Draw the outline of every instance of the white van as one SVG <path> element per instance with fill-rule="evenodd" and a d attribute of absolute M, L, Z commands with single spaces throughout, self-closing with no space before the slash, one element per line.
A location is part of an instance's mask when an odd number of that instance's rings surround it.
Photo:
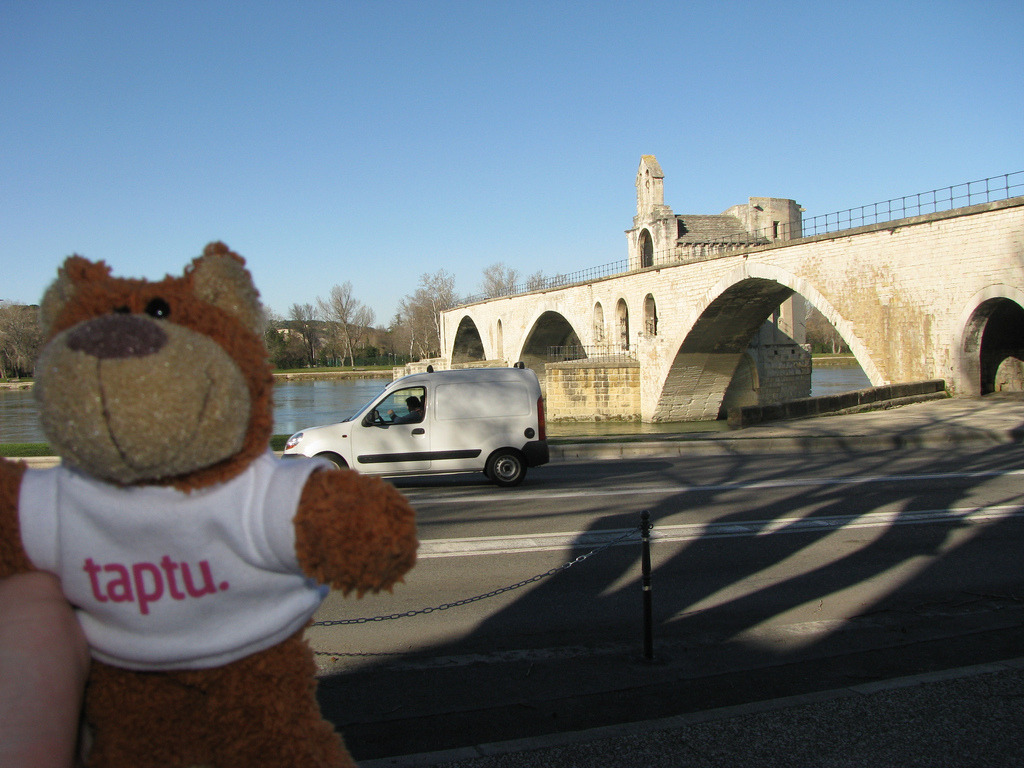
<path fill-rule="evenodd" d="M 322 457 L 365 474 L 394 475 L 484 471 L 492 482 L 500 486 L 516 486 L 524 479 L 528 468 L 549 462 L 549 449 L 546 441 L 543 399 L 536 373 L 518 363 L 516 367 L 464 369 L 410 374 L 394 381 L 346 422 L 305 429 L 289 437 L 284 456 Z"/>

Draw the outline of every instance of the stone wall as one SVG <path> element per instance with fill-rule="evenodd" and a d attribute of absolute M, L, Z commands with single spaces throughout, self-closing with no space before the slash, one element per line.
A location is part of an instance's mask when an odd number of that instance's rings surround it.
<path fill-rule="evenodd" d="M 568 420 L 595 421 L 630 421 L 639 420 L 641 416 L 640 381 L 640 367 L 638 363 L 625 361 L 599 362 L 582 360 L 547 364 L 545 368 L 545 413 L 549 421 Z"/>
<path fill-rule="evenodd" d="M 928 400 L 948 397 L 943 379 L 889 385 L 818 397 L 808 398 L 767 406 L 748 406 L 730 409 L 728 413 L 728 423 L 730 427 L 739 428 L 780 420 L 808 418 L 825 415 L 846 414 L 890 408 Z"/>
<path fill-rule="evenodd" d="M 758 402 L 762 405 L 775 404 L 810 396 L 812 368 L 812 358 L 807 346 L 792 344 L 774 344 L 761 346 L 758 350 L 758 368 L 760 384 Z"/>

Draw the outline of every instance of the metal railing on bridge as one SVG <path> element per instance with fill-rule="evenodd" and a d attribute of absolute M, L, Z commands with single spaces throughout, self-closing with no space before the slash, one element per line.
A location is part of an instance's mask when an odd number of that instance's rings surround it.
<path fill-rule="evenodd" d="M 569 362 L 584 359 L 595 362 L 628 362 L 636 360 L 636 351 L 625 348 L 618 344 L 605 344 L 603 345 L 578 345 L 548 346 L 547 351 L 547 357 L 550 362 Z"/>
<path fill-rule="evenodd" d="M 706 260 L 756 246 L 830 233 L 983 203 L 1008 199 L 1024 194 L 1024 170 L 1000 175 L 803 219 L 800 224 L 778 223 L 769 228 L 722 237 L 706 243 L 692 243 L 687 246 L 685 258 L 675 263 Z M 629 272 L 628 258 L 618 261 L 569 273 L 549 277 L 538 275 L 500 291 L 470 296 L 460 301 L 463 305 L 537 291 L 580 284 L 597 279 Z"/>
<path fill-rule="evenodd" d="M 804 237 L 906 218 L 989 202 L 1007 199 L 1024 194 L 1024 170 L 987 178 L 862 206 L 803 220 L 802 233 Z"/>
<path fill-rule="evenodd" d="M 462 300 L 460 304 L 470 304 L 483 301 L 517 295 L 530 292 L 584 283 L 597 279 L 611 276 L 628 271 L 628 259 L 623 259 L 618 261 L 569 273 L 547 276 L 540 275 L 531 277 L 527 281 L 506 287 L 503 290 L 469 296 Z"/>

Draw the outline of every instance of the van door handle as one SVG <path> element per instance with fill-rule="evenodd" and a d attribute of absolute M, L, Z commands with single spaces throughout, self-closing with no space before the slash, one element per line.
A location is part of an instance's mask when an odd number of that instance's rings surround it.
<path fill-rule="evenodd" d="M 425 429 L 423 428 L 414 428 L 411 434 L 414 435 L 421 435 L 425 434 Z"/>

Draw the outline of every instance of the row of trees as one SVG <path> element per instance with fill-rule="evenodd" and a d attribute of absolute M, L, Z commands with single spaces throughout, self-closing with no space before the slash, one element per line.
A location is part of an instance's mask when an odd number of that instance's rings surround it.
<path fill-rule="evenodd" d="M 374 327 L 375 312 L 354 296 L 351 282 L 333 286 L 327 297 L 318 297 L 314 303 L 292 304 L 287 318 L 270 315 L 267 319 L 266 337 L 273 364 L 280 369 L 322 365 L 391 364 L 439 356 L 441 350 L 440 313 L 457 305 L 461 300 L 454 289 L 454 276 L 442 269 L 432 274 L 423 274 L 415 292 L 402 298 L 387 328 Z"/>
<path fill-rule="evenodd" d="M 440 355 L 440 313 L 457 305 L 461 299 L 456 293 L 454 276 L 443 270 L 422 275 L 415 292 L 402 298 L 394 317 L 386 328 L 375 327 L 375 312 L 355 296 L 351 282 L 333 286 L 327 296 L 316 298 L 314 303 L 293 304 L 285 318 L 268 311 L 265 318 L 265 336 L 273 365 L 279 369 L 323 365 L 365 365 L 401 363 Z M 31 377 L 42 342 L 42 334 L 38 322 L 38 307 L 2 302 L 0 306 L 0 379 Z"/>
<path fill-rule="evenodd" d="M 400 300 L 396 313 L 385 328 L 374 327 L 375 313 L 355 296 L 351 282 L 335 285 L 326 297 L 317 297 L 314 303 L 292 304 L 286 318 L 272 315 L 267 318 L 267 341 L 275 367 L 286 368 L 322 365 L 369 364 L 388 361 L 400 362 L 436 357 L 441 354 L 440 313 L 459 304 L 464 299 L 455 291 L 455 277 L 442 269 L 421 275 L 417 289 Z M 520 286 L 520 273 L 501 261 L 484 269 L 481 287 L 482 296 L 490 298 L 508 295 Z M 526 280 L 527 290 L 545 285 L 544 273 L 538 272 Z"/>

